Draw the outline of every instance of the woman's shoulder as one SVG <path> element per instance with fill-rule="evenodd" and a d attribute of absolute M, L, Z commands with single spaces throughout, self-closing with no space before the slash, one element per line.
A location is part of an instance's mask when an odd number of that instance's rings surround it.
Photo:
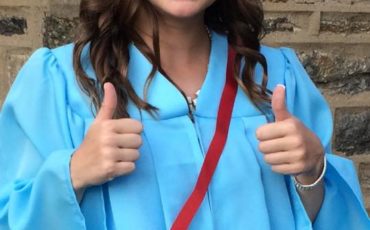
<path fill-rule="evenodd" d="M 8 106 L 18 108 L 27 108 L 27 104 L 34 100 L 35 102 L 40 100 L 47 101 L 51 98 L 56 97 L 65 98 L 63 91 L 66 82 L 65 75 L 60 66 L 61 61 L 59 55 L 54 54 L 54 49 L 43 47 L 34 51 L 19 71 L 7 95 L 4 105 L 5 109 Z M 25 103 L 24 107 L 21 103 Z M 66 48 L 60 48 L 65 50 Z"/>
<path fill-rule="evenodd" d="M 25 77 L 32 75 L 33 78 L 42 78 L 45 80 L 51 80 L 50 77 L 54 77 L 57 75 L 63 75 L 65 78 L 69 75 L 74 73 L 73 68 L 73 44 L 69 44 L 52 49 L 45 47 L 39 48 L 33 52 L 26 62 L 20 70 L 18 74 L 17 79 Z"/>
<path fill-rule="evenodd" d="M 69 44 L 54 48 L 47 48 L 45 47 L 35 50 L 20 70 L 9 92 L 8 101 L 14 98 L 17 102 L 18 98 L 27 98 L 27 100 L 32 100 L 32 98 L 39 98 L 39 96 L 30 96 L 30 94 L 35 95 L 47 95 L 51 97 L 57 98 L 58 103 L 63 104 L 67 104 L 77 110 L 82 110 L 82 104 L 86 104 L 86 99 L 77 82 L 76 75 L 73 66 L 73 44 Z M 87 114 L 90 112 L 88 108 L 86 113 Z"/>
<path fill-rule="evenodd" d="M 35 50 L 31 55 L 29 59 L 30 60 L 40 60 L 42 59 L 54 57 L 54 58 L 66 60 L 64 59 L 68 58 L 72 58 L 73 56 L 74 43 L 70 43 L 64 45 L 53 48 L 43 47 L 41 47 Z"/>
<path fill-rule="evenodd" d="M 35 50 L 26 63 L 24 67 L 26 67 L 31 64 L 31 65 L 40 64 L 45 65 L 45 67 L 57 67 L 61 70 L 66 70 L 73 69 L 73 53 L 74 45 L 75 44 L 72 43 L 54 48 L 49 48 L 45 47 L 39 48 Z"/>
<path fill-rule="evenodd" d="M 275 47 L 264 45 L 262 45 L 260 51 L 266 59 L 268 69 L 269 81 L 269 88 L 273 89 L 278 84 L 289 84 L 289 81 L 303 80 L 303 75 L 305 79 L 308 77 L 306 72 L 294 49 L 287 47 Z"/>
<path fill-rule="evenodd" d="M 286 66 L 287 63 L 291 63 L 294 59 L 298 59 L 297 58 L 296 52 L 292 48 L 288 47 L 275 47 L 266 45 L 262 45 L 260 51 L 265 57 L 267 61 L 268 65 L 281 66 Z"/>
<path fill-rule="evenodd" d="M 19 71 L 11 88 L 26 88 L 30 86 L 37 88 L 46 90 L 50 88 L 57 90 L 62 89 L 68 90 L 71 86 L 76 85 L 75 74 L 73 66 L 73 45 L 71 44 L 66 45 L 51 49 L 45 47 L 35 50 Z"/>
<path fill-rule="evenodd" d="M 286 56 L 284 54 L 282 50 L 282 47 L 274 47 L 263 45 L 262 47 L 261 45 L 260 53 L 265 57 L 267 65 L 267 69 L 269 78 L 268 88 L 273 89 L 274 89 L 277 84 L 281 84 L 286 80 L 284 80 L 286 73 L 287 69 L 288 69 Z"/>
<path fill-rule="evenodd" d="M 74 43 L 68 43 L 70 44 L 63 45 L 55 48 L 49 49 L 52 54 L 54 55 L 60 65 L 65 64 L 66 64 L 66 67 L 73 68 L 73 57 Z"/>

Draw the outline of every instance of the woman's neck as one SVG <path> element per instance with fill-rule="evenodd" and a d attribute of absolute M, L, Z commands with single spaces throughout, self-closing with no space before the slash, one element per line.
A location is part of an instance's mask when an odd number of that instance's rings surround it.
<path fill-rule="evenodd" d="M 180 53 L 188 54 L 194 51 L 199 51 L 199 48 L 203 47 L 209 43 L 208 34 L 204 22 L 203 15 L 199 15 L 188 19 L 180 19 L 162 16 L 158 17 L 158 22 L 160 39 L 159 43 L 161 52 L 162 54 L 175 52 L 178 55 L 180 51 Z M 153 40 L 152 33 L 153 29 L 152 27 L 154 23 L 152 23 L 153 19 L 149 18 L 148 14 L 142 13 L 139 21 L 137 26 L 140 34 L 149 47 L 153 49 Z"/>
<path fill-rule="evenodd" d="M 161 66 L 167 74 L 187 95 L 192 96 L 201 86 L 205 77 L 207 70 L 210 52 L 210 41 L 208 31 L 204 24 L 203 14 L 189 19 L 178 19 L 167 17 L 161 17 L 158 22 L 160 35 L 159 40 L 161 60 Z M 153 50 L 152 23 L 150 18 L 143 16 L 137 26 L 140 34 L 148 46 Z"/>

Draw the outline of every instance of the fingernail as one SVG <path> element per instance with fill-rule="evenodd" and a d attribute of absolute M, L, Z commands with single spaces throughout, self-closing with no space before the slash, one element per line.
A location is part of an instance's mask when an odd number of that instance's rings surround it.
<path fill-rule="evenodd" d="M 285 85 L 281 84 L 277 84 L 277 86 L 279 86 L 285 89 L 286 88 Z"/>

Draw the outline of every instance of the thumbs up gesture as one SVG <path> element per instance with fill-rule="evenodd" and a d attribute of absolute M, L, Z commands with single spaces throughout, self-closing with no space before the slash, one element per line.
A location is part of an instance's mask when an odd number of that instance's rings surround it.
<path fill-rule="evenodd" d="M 258 140 L 260 141 L 259 146 L 260 151 L 264 154 L 264 161 L 272 166 L 272 170 L 278 173 L 290 175 L 294 175 L 299 182 L 305 184 L 312 184 L 319 176 L 323 167 L 324 151 L 322 145 L 318 137 L 288 111 L 285 104 L 285 87 L 282 85 L 278 85 L 275 89 L 272 96 L 272 109 L 275 116 L 275 123 L 266 124 L 256 130 L 256 135 Z"/>
<path fill-rule="evenodd" d="M 117 105 L 117 97 L 115 89 L 111 83 L 104 84 L 104 99 L 101 108 L 86 135 L 86 136 L 78 150 L 72 156 L 70 168 L 72 183 L 76 192 L 85 188 L 94 185 L 98 185 L 113 179 L 115 177 L 130 173 L 135 169 L 135 162 L 139 156 L 138 148 L 140 147 L 142 142 L 141 135 L 143 128 L 141 123 L 132 119 L 112 119 Z"/>

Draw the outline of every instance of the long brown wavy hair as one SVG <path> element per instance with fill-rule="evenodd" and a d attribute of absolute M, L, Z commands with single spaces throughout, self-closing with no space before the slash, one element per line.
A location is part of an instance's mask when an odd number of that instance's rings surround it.
<path fill-rule="evenodd" d="M 116 118 L 128 117 L 127 105 L 129 100 L 133 101 L 139 109 L 153 113 L 157 109 L 146 102 L 146 96 L 142 100 L 135 92 L 127 76 L 128 72 L 129 55 L 128 46 L 132 41 L 151 62 L 153 66 L 152 70 L 147 79 L 147 88 L 157 71 L 162 71 L 160 60 L 158 13 L 148 0 L 81 0 L 80 11 L 80 25 L 79 32 L 76 37 L 73 55 L 74 69 L 76 73 L 78 82 L 84 91 L 91 99 L 92 104 L 97 112 L 102 102 L 103 83 L 110 82 L 115 86 L 118 97 L 118 106 L 115 113 Z M 205 11 L 205 24 L 211 30 L 227 35 L 229 44 L 237 53 L 235 64 L 235 78 L 240 86 L 255 105 L 260 108 L 264 105 L 269 104 L 271 92 L 267 88 L 267 65 L 265 57 L 260 52 L 260 41 L 263 35 L 263 11 L 260 0 L 217 0 Z M 146 44 L 134 26 L 139 16 L 139 12 L 143 6 L 153 19 L 153 50 Z M 96 80 L 89 77 L 83 69 L 83 49 L 89 46 L 89 59 L 95 72 Z M 264 71 L 262 84 L 256 84 L 254 77 L 256 63 L 260 63 Z M 245 67 L 241 69 L 242 60 L 245 60 Z"/>

